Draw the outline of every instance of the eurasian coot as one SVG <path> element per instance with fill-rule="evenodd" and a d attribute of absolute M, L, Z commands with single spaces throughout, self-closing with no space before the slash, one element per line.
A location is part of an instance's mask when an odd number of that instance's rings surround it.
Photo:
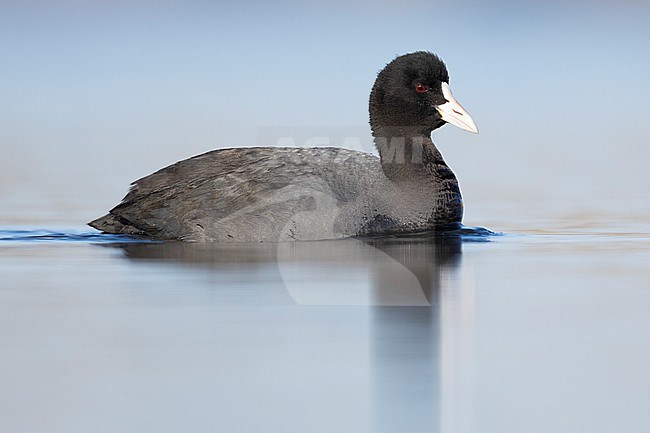
<path fill-rule="evenodd" d="M 433 53 L 420 51 L 397 57 L 379 73 L 371 92 L 369 107 L 371 131 L 380 156 L 339 148 L 295 148 L 263 147 L 219 149 L 178 162 L 134 182 L 125 199 L 106 215 L 88 224 L 106 233 L 134 234 L 159 239 L 206 242 L 211 241 L 254 242 L 332 239 L 355 236 L 373 236 L 459 228 L 462 219 L 463 205 L 456 177 L 447 165 L 430 137 L 432 131 L 447 122 L 477 134 L 477 128 L 470 116 L 452 96 L 448 85 L 449 77 L 445 64 Z"/>

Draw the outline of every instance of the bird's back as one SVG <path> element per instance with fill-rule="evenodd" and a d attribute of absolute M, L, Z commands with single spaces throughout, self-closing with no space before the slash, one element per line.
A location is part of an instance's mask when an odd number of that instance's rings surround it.
<path fill-rule="evenodd" d="M 363 213 L 373 205 L 373 190 L 386 181 L 378 158 L 370 154 L 338 148 L 283 148 L 259 147 L 215 150 L 171 165 L 134 182 L 130 190 L 121 203 L 104 216 L 90 223 L 93 227 L 109 233 L 139 234 L 156 238 L 201 241 L 266 241 L 328 239 L 352 236 L 359 233 L 364 223 Z"/>

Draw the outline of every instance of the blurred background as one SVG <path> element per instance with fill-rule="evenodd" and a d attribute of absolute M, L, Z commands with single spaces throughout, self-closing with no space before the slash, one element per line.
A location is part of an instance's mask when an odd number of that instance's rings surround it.
<path fill-rule="evenodd" d="M 650 3 L 640 1 L 542 2 L 415 1 L 393 2 L 290 2 L 136 1 L 2 1 L 0 7 L 0 224 L 16 226 L 79 228 L 115 205 L 126 192 L 130 182 L 178 160 L 221 147 L 275 144 L 261 141 L 263 127 L 298 127 L 319 137 L 349 126 L 369 140 L 367 99 L 377 72 L 397 55 L 418 50 L 434 51 L 447 63 L 455 96 L 469 110 L 481 130 L 478 137 L 449 126 L 434 132 L 434 139 L 460 180 L 466 203 L 465 223 L 505 231 L 634 230 L 650 216 L 647 186 L 650 182 L 650 123 L 647 119 L 650 94 L 650 60 L 645 46 L 650 38 Z"/>

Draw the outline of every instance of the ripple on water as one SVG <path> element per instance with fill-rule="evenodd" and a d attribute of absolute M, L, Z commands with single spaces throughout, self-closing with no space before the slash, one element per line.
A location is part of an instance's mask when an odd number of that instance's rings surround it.
<path fill-rule="evenodd" d="M 36 242 L 90 242 L 94 243 L 137 242 L 152 242 L 149 240 L 123 235 L 118 235 L 95 232 L 90 232 L 56 231 L 44 229 L 32 230 L 22 229 L 20 230 L 0 230 L 0 241 L 27 243 Z"/>
<path fill-rule="evenodd" d="M 122 243 L 127 242 L 131 243 L 154 242 L 159 242 L 144 238 L 125 235 L 120 235 L 92 232 L 59 231 L 44 229 L 15 229 L 11 230 L 0 230 L 0 241 L 25 243 L 36 242 L 81 242 L 104 243 Z M 434 236 L 451 237 L 459 237 L 463 241 L 474 242 L 488 241 L 497 236 L 503 236 L 505 233 L 498 233 L 482 227 L 474 227 L 464 226 L 459 229 L 445 232 L 423 232 L 409 235 L 389 236 L 392 238 L 397 238 L 407 240 L 416 241 L 420 240 L 425 241 L 430 239 Z"/>

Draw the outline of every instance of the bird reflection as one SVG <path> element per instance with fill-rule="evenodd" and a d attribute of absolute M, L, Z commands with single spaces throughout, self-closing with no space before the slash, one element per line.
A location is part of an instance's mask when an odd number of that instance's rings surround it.
<path fill-rule="evenodd" d="M 402 431 L 417 432 L 438 432 L 441 424 L 440 415 L 440 300 L 442 275 L 448 270 L 455 269 L 459 264 L 461 253 L 461 244 L 459 239 L 436 238 L 431 242 L 415 245 L 408 243 L 377 243 L 373 245 L 400 263 L 416 277 L 428 305 L 386 306 L 380 305 L 373 308 L 371 333 L 372 337 L 372 385 L 373 431 L 377 433 Z M 374 276 L 375 292 L 384 296 L 404 288 L 399 279 L 382 267 Z"/>
<path fill-rule="evenodd" d="M 250 272 L 265 266 L 264 278 L 282 284 L 268 284 L 269 290 L 284 291 L 276 294 L 279 299 L 289 300 L 298 305 L 364 305 L 370 308 L 369 337 L 369 370 L 371 386 L 370 424 L 372 432 L 439 432 L 446 423 L 441 419 L 445 388 L 449 384 L 442 367 L 450 362 L 443 353 L 444 325 L 441 321 L 441 294 L 451 275 L 455 274 L 461 262 L 462 241 L 460 236 L 436 236 L 432 235 L 404 238 L 351 239 L 331 241 L 250 244 L 134 243 L 118 245 L 129 259 L 162 261 L 191 266 L 201 266 L 217 272 L 235 269 Z"/>

